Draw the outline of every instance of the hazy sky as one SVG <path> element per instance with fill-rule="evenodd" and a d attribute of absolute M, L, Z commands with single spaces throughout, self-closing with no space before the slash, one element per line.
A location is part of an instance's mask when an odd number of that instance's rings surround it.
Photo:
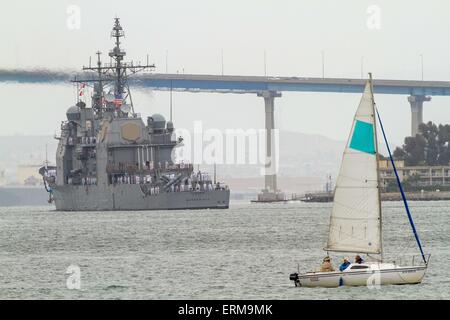
<path fill-rule="evenodd" d="M 450 43 L 447 38 L 450 27 L 450 1 L 413 1 L 325 1 L 213 0 L 165 1 L 25 1 L 2 1 L 0 20 L 2 32 L 0 68 L 31 68 L 35 67 L 80 69 L 98 49 L 106 53 L 113 45 L 109 36 L 114 16 L 120 16 L 126 35 L 123 45 L 130 60 L 144 60 L 148 52 L 159 72 L 166 72 L 166 50 L 168 51 L 168 72 L 221 74 L 221 50 L 224 54 L 224 74 L 264 75 L 264 51 L 266 51 L 268 76 L 322 76 L 322 50 L 325 55 L 325 77 L 360 77 L 362 56 L 364 61 L 364 72 L 372 71 L 375 78 L 421 79 L 421 55 L 423 55 L 425 80 L 450 80 Z M 0 134 L 53 134 L 65 116 L 66 109 L 74 103 L 74 88 L 69 84 L 64 86 L 0 84 L 3 110 L 7 110 L 0 119 Z M 339 140 L 345 139 L 360 96 L 355 94 L 283 93 L 283 97 L 276 100 L 276 123 L 283 129 L 320 134 Z M 203 119 L 205 127 L 220 128 L 259 128 L 263 126 L 263 100 L 252 95 L 174 93 L 174 122 L 177 127 L 191 128 L 194 120 Z M 385 121 L 386 128 L 393 141 L 400 142 L 410 131 L 410 114 L 406 96 L 378 95 L 376 99 Z M 134 92 L 135 108 L 145 116 L 157 112 L 168 115 L 169 95 L 164 92 Z M 450 97 L 434 97 L 425 107 L 424 119 L 450 124 Z M 67 10 L 71 4 L 80 7 L 80 29 L 70 29 L 67 25 L 68 15 Z M 378 19 L 373 20 L 378 10 Z"/>

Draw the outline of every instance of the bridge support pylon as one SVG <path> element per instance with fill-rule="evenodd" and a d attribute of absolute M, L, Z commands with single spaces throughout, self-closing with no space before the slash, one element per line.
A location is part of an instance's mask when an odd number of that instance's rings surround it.
<path fill-rule="evenodd" d="M 258 199 L 252 202 L 269 202 L 286 201 L 284 193 L 279 190 L 277 186 L 277 162 L 275 134 L 274 103 L 275 97 L 281 97 L 281 93 L 274 91 L 264 91 L 259 93 L 258 92 L 258 97 L 263 97 L 265 105 L 265 123 L 266 145 L 266 153 L 265 178 L 265 184 L 264 188 L 260 194 L 258 194 Z"/>
<path fill-rule="evenodd" d="M 419 133 L 419 125 L 424 122 L 423 121 L 423 102 L 426 101 L 430 101 L 431 97 L 430 96 L 420 95 L 412 95 L 407 97 L 410 104 L 411 110 L 411 136 L 415 137 L 414 136 Z"/>

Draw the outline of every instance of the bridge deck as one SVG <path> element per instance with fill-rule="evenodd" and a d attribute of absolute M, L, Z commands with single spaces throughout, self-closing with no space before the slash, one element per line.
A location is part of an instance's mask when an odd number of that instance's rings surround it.
<path fill-rule="evenodd" d="M 197 92 L 249 93 L 256 93 L 267 90 L 272 91 L 332 92 L 343 93 L 361 93 L 365 82 L 363 79 L 337 78 L 288 77 L 264 76 L 203 75 L 195 74 L 168 74 L 157 73 L 153 74 L 146 74 L 134 77 L 132 83 L 138 86 L 151 88 L 155 90 L 167 90 Z M 374 93 L 381 94 L 420 95 L 441 96 L 450 96 L 450 82 L 446 81 L 390 80 L 386 79 L 374 79 Z M 36 70 L 31 71 L 17 70 L 0 70 L 0 82 L 41 83 L 69 82 L 76 75 L 78 79 L 91 78 L 91 74 L 62 71 Z"/>
<path fill-rule="evenodd" d="M 365 82 L 364 79 L 326 78 L 285 77 L 241 76 L 194 75 L 196 74 L 149 74 L 136 78 L 136 85 L 152 88 L 156 90 L 169 90 L 199 92 L 250 93 L 255 93 L 267 90 L 272 91 L 337 92 L 346 93 L 362 93 Z M 445 96 L 450 95 L 450 82 L 444 81 L 389 80 L 385 79 L 375 80 L 374 81 L 374 92 L 380 94 L 425 95 L 438 95 Z"/>

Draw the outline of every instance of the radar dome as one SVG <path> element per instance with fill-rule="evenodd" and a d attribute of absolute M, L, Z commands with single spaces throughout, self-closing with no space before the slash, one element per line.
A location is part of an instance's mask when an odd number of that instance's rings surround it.
<path fill-rule="evenodd" d="M 67 119 L 70 121 L 76 121 L 80 120 L 80 112 L 79 107 L 75 105 L 76 106 L 72 106 L 66 111 Z"/>
<path fill-rule="evenodd" d="M 152 118 L 154 122 L 160 122 L 160 121 L 164 122 L 166 121 L 164 117 L 165 116 L 163 116 L 160 114 L 154 114 L 150 117 Z"/>
<path fill-rule="evenodd" d="M 148 126 L 155 130 L 161 130 L 165 129 L 165 125 L 166 121 L 164 117 L 162 115 L 158 114 L 155 114 L 147 118 L 147 120 Z"/>

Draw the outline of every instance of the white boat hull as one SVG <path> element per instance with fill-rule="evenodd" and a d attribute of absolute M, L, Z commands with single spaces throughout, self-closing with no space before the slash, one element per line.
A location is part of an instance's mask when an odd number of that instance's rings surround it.
<path fill-rule="evenodd" d="M 427 268 L 426 266 L 409 266 L 405 267 L 392 264 L 378 264 L 370 266 L 366 269 L 360 269 L 352 270 L 351 267 L 344 271 L 324 272 L 311 272 L 297 275 L 297 277 L 291 277 L 291 280 L 294 280 L 296 286 L 309 287 L 328 287 L 351 286 L 363 286 L 374 287 L 380 285 L 391 285 L 414 284 L 421 283 Z"/>

